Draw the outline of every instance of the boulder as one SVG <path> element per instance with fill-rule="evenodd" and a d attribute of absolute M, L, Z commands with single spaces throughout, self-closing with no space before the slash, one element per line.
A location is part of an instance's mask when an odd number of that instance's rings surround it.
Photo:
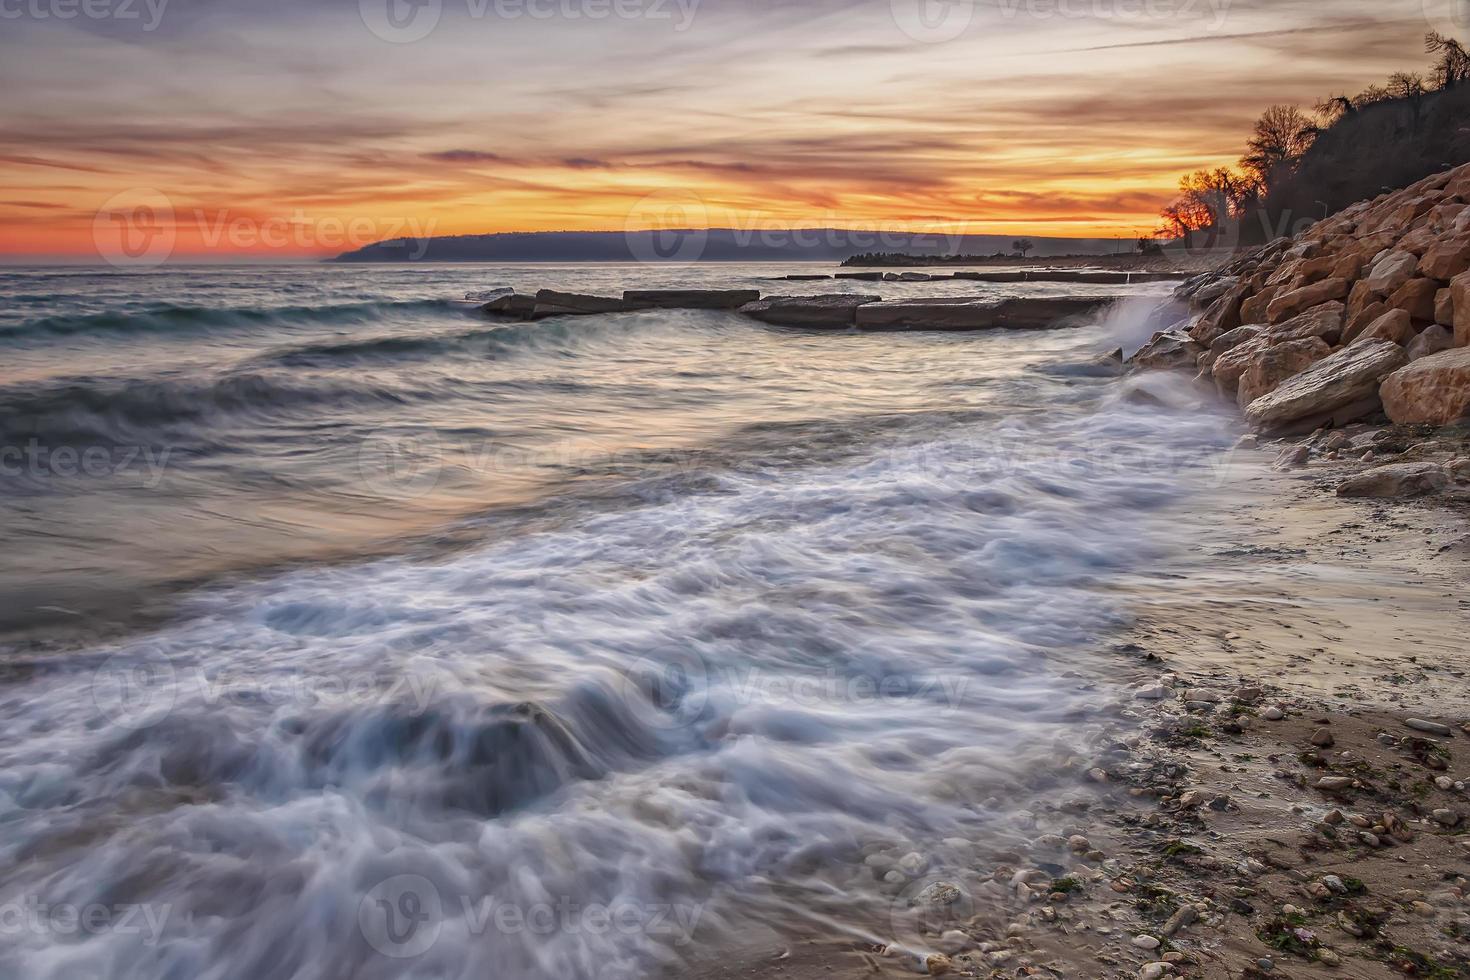
<path fill-rule="evenodd" d="M 1199 355 L 1205 351 L 1204 347 L 1190 338 L 1187 334 L 1177 331 L 1159 331 L 1129 361 L 1135 367 L 1149 369 L 1193 369 Z"/>
<path fill-rule="evenodd" d="M 1387 304 L 1383 302 L 1376 302 L 1365 307 L 1357 314 L 1349 318 L 1340 338 L 1341 344 L 1345 345 L 1350 343 L 1377 319 L 1389 311 Z"/>
<path fill-rule="evenodd" d="M 1247 324 L 1226 332 L 1215 339 L 1209 346 L 1209 353 L 1218 356 L 1260 335 L 1264 329 L 1261 325 L 1253 324 Z"/>
<path fill-rule="evenodd" d="M 1240 311 L 1240 317 L 1243 323 L 1264 323 L 1266 319 L 1267 309 L 1270 303 L 1281 290 L 1280 286 L 1267 286 L 1241 304 Z"/>
<path fill-rule="evenodd" d="M 1352 497 L 1385 498 L 1415 496 L 1438 491 L 1448 486 L 1450 481 L 1449 475 L 1441 465 L 1428 462 L 1411 462 L 1379 466 L 1346 478 L 1337 488 L 1337 496 Z"/>
<path fill-rule="evenodd" d="M 880 302 L 881 297 L 873 295 L 841 294 L 826 294 L 810 296 L 783 296 L 767 297 L 739 307 L 739 312 L 767 323 L 791 327 L 831 329 L 842 329 L 854 327 L 857 310 L 865 304 Z"/>
<path fill-rule="evenodd" d="M 1459 347 L 1424 357 L 1391 373 L 1383 383 L 1380 393 L 1389 418 L 1396 423 L 1424 423 L 1436 425 L 1446 425 L 1465 417 L 1470 410 L 1470 348 Z"/>
<path fill-rule="evenodd" d="M 1273 391 L 1255 400 L 1246 410 L 1247 419 L 1257 428 L 1276 429 L 1307 419 L 1329 416 L 1351 406 L 1360 417 L 1373 411 L 1380 381 L 1407 363 L 1406 353 L 1399 345 L 1386 341 L 1373 341 L 1344 348 L 1315 363 L 1301 373 L 1287 380 Z"/>
<path fill-rule="evenodd" d="M 1454 338 L 1450 330 L 1439 324 L 1432 324 L 1406 345 L 1406 351 L 1411 362 L 1454 347 Z"/>
<path fill-rule="evenodd" d="M 1453 329 L 1453 291 L 1447 287 L 1438 290 L 1435 297 L 1434 323 Z"/>
<path fill-rule="evenodd" d="M 1349 285 L 1345 279 L 1326 279 L 1316 283 L 1278 295 L 1267 307 L 1267 320 L 1272 323 L 1278 323 L 1291 318 L 1304 311 L 1329 301 L 1343 298 L 1348 295 Z"/>
<path fill-rule="evenodd" d="M 1058 325 L 1064 320 L 1089 313 L 1114 301 L 1113 297 L 1015 298 L 998 302 L 988 297 L 941 297 L 921 300 L 898 300 L 865 304 L 857 310 L 856 325 L 863 329 L 975 330 L 982 329 L 1030 329 Z"/>
<path fill-rule="evenodd" d="M 1329 344 L 1335 344 L 1341 336 L 1345 307 L 1340 301 L 1333 301 L 1315 307 L 1291 319 L 1269 327 L 1266 332 L 1271 338 L 1270 343 L 1279 343 L 1319 336 Z"/>
<path fill-rule="evenodd" d="M 1181 287 L 1179 298 L 1188 300 L 1197 307 L 1203 309 L 1239 284 L 1239 278 L 1234 276 L 1208 276 L 1199 284 L 1191 288 L 1189 282 Z"/>
<path fill-rule="evenodd" d="M 1356 253 L 1340 254 L 1335 264 L 1328 274 L 1330 278 L 1341 278 L 1354 282 L 1361 278 L 1363 268 L 1366 261 L 1364 257 Z"/>
<path fill-rule="evenodd" d="M 623 293 L 623 302 L 630 307 L 647 307 L 667 309 L 735 309 L 759 299 L 759 292 L 755 290 L 682 290 L 673 289 L 669 290 L 628 290 Z"/>
<path fill-rule="evenodd" d="M 1419 274 L 1428 278 L 1448 281 L 1470 269 L 1470 236 L 1440 240 L 1426 251 L 1418 265 Z"/>
<path fill-rule="evenodd" d="M 1394 251 L 1376 261 L 1363 281 L 1367 289 L 1380 294 L 1389 294 L 1414 277 L 1418 269 L 1419 259 L 1413 253 L 1405 251 Z"/>
<path fill-rule="evenodd" d="M 1320 337 L 1313 336 L 1291 340 L 1261 349 L 1252 358 L 1239 380 L 1237 402 L 1241 408 L 1245 408 L 1258 398 L 1272 392 L 1283 382 L 1331 354 L 1332 348 Z"/>
<path fill-rule="evenodd" d="M 1451 283 L 1453 322 L 1455 346 L 1460 347 L 1470 345 L 1470 271 L 1456 277 Z"/>
<path fill-rule="evenodd" d="M 1414 320 L 1424 322 L 1433 322 L 1435 313 L 1435 296 L 1441 284 L 1435 279 L 1420 278 L 1408 281 L 1391 294 L 1387 302 L 1390 308 L 1406 310 Z"/>
<path fill-rule="evenodd" d="M 1347 319 L 1351 323 L 1362 310 L 1381 301 L 1383 297 L 1367 288 L 1366 281 L 1360 280 L 1350 290 L 1347 302 Z"/>
<path fill-rule="evenodd" d="M 1249 284 L 1239 284 L 1215 300 L 1197 321 L 1190 331 L 1191 338 L 1202 344 L 1209 345 L 1218 336 L 1241 325 L 1241 305 L 1248 296 Z"/>
<path fill-rule="evenodd" d="M 1385 313 L 1370 324 L 1350 342 L 1354 344 L 1386 340 L 1403 346 L 1415 337 L 1416 333 L 1409 313 L 1401 309 L 1394 309 Z"/>

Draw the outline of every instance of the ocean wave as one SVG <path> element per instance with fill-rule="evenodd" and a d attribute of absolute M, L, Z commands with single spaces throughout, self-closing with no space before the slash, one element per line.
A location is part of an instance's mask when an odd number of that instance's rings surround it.
<path fill-rule="evenodd" d="M 346 303 L 305 306 L 221 307 L 157 304 L 131 312 L 116 311 L 55 315 L 0 327 L 0 339 L 20 339 L 49 336 L 108 335 L 136 335 L 205 332 L 245 328 L 331 325 L 375 322 L 385 317 L 419 314 L 446 313 L 463 307 L 448 300 L 408 300 Z"/>

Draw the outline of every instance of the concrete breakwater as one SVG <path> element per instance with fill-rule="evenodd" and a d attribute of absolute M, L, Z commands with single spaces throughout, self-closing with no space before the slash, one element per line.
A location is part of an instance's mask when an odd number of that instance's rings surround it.
<path fill-rule="evenodd" d="M 840 294 L 762 297 L 758 290 L 627 290 L 618 298 L 541 289 L 534 294 L 506 292 L 477 307 L 485 314 L 512 319 L 531 320 L 555 316 L 607 314 L 652 309 L 730 310 L 773 325 L 815 329 L 930 330 L 1032 329 L 1080 324 L 1081 318 L 1117 301 L 1119 296 L 1081 297 L 1031 297 L 1000 299 L 992 297 L 955 297 L 919 298 L 886 301 L 878 295 Z"/>

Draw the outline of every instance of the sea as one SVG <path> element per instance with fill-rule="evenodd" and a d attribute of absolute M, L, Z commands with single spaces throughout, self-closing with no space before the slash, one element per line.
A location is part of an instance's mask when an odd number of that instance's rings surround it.
<path fill-rule="evenodd" d="M 0 976 L 50 980 L 164 978 L 635 978 L 698 974 L 706 963 L 772 955 L 806 938 L 888 945 L 921 961 L 946 931 L 926 914 L 986 916 L 992 855 L 1026 845 L 1086 784 L 1080 775 L 1110 750 L 1092 736 L 1128 681 L 1126 589 L 1181 548 L 1181 514 L 1215 486 L 1237 424 L 1177 378 L 1116 376 L 1097 356 L 1147 339 L 1168 286 L 786 281 L 830 266 L 714 264 L 322 265 L 0 268 Z M 648 311 L 512 322 L 486 317 L 465 296 L 504 287 L 615 294 L 625 288 L 755 288 L 767 295 L 836 292 L 905 296 L 1120 295 L 1120 302 L 1084 326 L 1042 331 L 860 333 L 783 329 L 724 311 Z"/>

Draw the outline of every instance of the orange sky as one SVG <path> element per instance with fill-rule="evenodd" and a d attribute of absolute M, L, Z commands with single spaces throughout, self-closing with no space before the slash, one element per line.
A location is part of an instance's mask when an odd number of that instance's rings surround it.
<path fill-rule="evenodd" d="M 1395 70 L 1423 68 L 1422 33 L 1431 28 L 1454 30 L 1464 0 L 975 0 L 314 0 L 126 0 L 96 0 L 95 16 L 56 17 L 64 0 L 4 0 L 0 30 L 0 255 L 89 259 L 115 250 L 147 251 L 150 231 L 167 230 L 171 258 L 300 258 L 334 254 L 382 239 L 409 235 L 699 225 L 745 227 L 825 226 L 1091 237 L 1131 236 L 1151 230 L 1181 171 L 1234 160 L 1255 115 L 1268 104 L 1355 91 Z"/>

